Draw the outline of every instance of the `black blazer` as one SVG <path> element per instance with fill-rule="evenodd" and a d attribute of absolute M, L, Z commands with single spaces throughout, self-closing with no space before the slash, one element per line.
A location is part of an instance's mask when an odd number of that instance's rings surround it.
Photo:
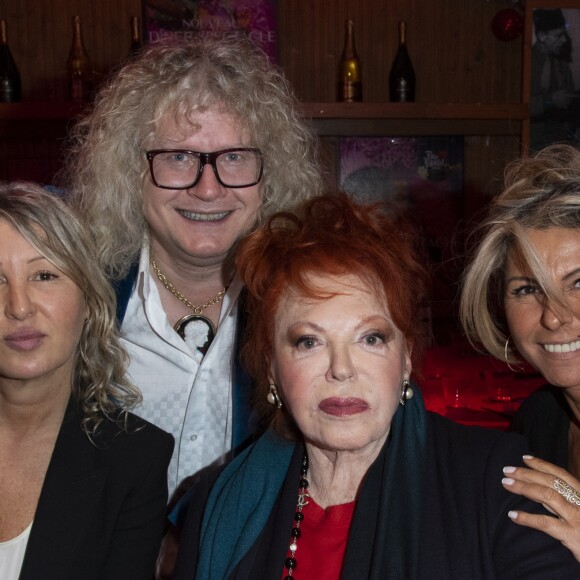
<path fill-rule="evenodd" d="M 521 456 L 527 450 L 523 437 L 494 430 L 458 425 L 436 414 L 428 413 L 426 484 L 427 496 L 422 517 L 417 580 L 543 580 L 580 578 L 580 565 L 560 543 L 542 532 L 519 526 L 509 520 L 507 513 L 512 509 L 546 513 L 537 503 L 505 491 L 501 484 L 503 465 L 522 465 Z M 302 450 L 296 449 L 278 500 L 261 534 L 227 580 L 279 580 L 282 576 L 284 560 L 288 547 L 296 502 L 296 480 L 302 458 Z M 364 580 L 369 577 L 365 567 L 373 560 L 374 540 L 371 524 L 376 516 L 376 502 L 368 477 L 362 489 L 351 527 L 342 576 L 342 580 Z M 196 573 L 201 524 L 206 500 L 219 472 L 205 475 L 195 488 L 182 533 L 174 580 L 193 580 Z M 414 501 L 414 489 L 408 489 L 408 501 Z M 388 580 L 411 580 L 408 578 L 394 577 Z"/>
<path fill-rule="evenodd" d="M 551 462 L 563 468 L 568 470 L 568 440 L 570 424 L 573 414 L 563 394 L 563 389 L 550 385 L 545 385 L 536 391 L 525 400 L 511 421 L 510 430 L 524 435 L 529 442 L 530 450 L 535 456 Z"/>
<path fill-rule="evenodd" d="M 96 447 L 80 428 L 81 415 L 75 404 L 70 402 L 60 430 L 42 488 L 29 539 L 19 580 L 151 580 L 163 530 L 167 495 L 167 467 L 175 444 L 171 435 L 133 415 L 129 415 L 129 432 L 124 431 L 112 420 L 105 420 L 95 438 Z"/>

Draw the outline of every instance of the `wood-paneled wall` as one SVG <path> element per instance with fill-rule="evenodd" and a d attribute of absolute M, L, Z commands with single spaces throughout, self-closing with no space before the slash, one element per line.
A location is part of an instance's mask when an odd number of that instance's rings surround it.
<path fill-rule="evenodd" d="M 306 102 L 335 101 L 336 75 L 344 38 L 344 22 L 348 17 L 354 19 L 357 50 L 362 60 L 364 101 L 386 102 L 388 72 L 397 47 L 397 21 L 402 19 L 408 22 L 408 47 L 417 75 L 417 101 L 425 103 L 512 103 L 521 101 L 521 65 L 522 39 L 504 43 L 494 37 L 490 25 L 494 14 L 508 4 L 508 0 L 278 0 L 278 31 L 279 61 L 300 99 Z M 131 16 L 141 14 L 141 0 L 0 0 L 0 17 L 7 20 L 10 45 L 21 73 L 24 99 L 39 103 L 64 101 L 67 93 L 65 69 L 72 38 L 72 16 L 78 14 L 82 19 L 85 44 L 97 72 L 104 75 L 125 59 L 129 46 Z M 41 129 L 32 121 L 25 123 L 6 118 L 0 125 L 0 179 L 26 178 L 48 183 L 59 165 L 66 123 L 44 121 Z M 463 215 L 469 220 L 500 188 L 504 165 L 519 154 L 518 137 L 465 135 L 465 178 Z M 453 320 L 452 301 L 434 305 L 433 316 Z"/>
<path fill-rule="evenodd" d="M 403 19 L 408 21 L 408 46 L 417 74 L 417 100 L 424 102 L 513 102 L 520 101 L 521 39 L 503 43 L 493 36 L 490 26 L 493 15 L 507 4 L 507 0 L 278 0 L 280 63 L 303 101 L 331 101 L 335 99 L 337 65 L 342 50 L 345 18 L 354 18 L 357 48 L 363 64 L 364 101 L 387 101 L 387 75 L 397 46 L 397 20 Z M 21 72 L 25 99 L 36 101 L 60 101 L 66 97 L 65 65 L 72 38 L 72 15 L 79 14 L 82 20 L 85 44 L 97 72 L 104 74 L 126 57 L 130 39 L 129 22 L 131 15 L 141 14 L 141 0 L 0 0 L 0 17 L 7 20 L 10 46 Z"/>
<path fill-rule="evenodd" d="M 501 42 L 492 35 L 490 23 L 498 9 L 505 7 L 507 1 L 495 0 L 281 0 L 279 14 L 281 60 L 302 101 L 331 101 L 335 99 L 336 72 L 342 49 L 345 18 L 352 18 L 355 23 L 355 40 L 362 63 L 364 100 L 381 102 L 388 101 L 388 74 L 397 46 L 397 20 L 406 20 L 408 24 L 407 44 L 417 77 L 417 101 L 437 103 L 444 102 L 515 102 L 520 100 L 521 41 Z"/>
<path fill-rule="evenodd" d="M 130 40 L 130 17 L 141 13 L 141 0 L 0 0 L 0 17 L 7 21 L 9 43 L 21 74 L 23 89 L 23 99 L 31 101 L 64 101 L 67 95 L 66 74 L 66 63 L 72 40 L 72 19 L 75 14 L 81 17 L 84 42 L 96 73 L 103 74 L 127 56 Z"/>
<path fill-rule="evenodd" d="M 343 45 L 345 20 L 352 17 L 355 23 L 356 46 L 362 61 L 364 101 L 386 102 L 388 72 L 397 47 L 397 21 L 402 18 L 408 22 L 408 46 L 417 74 L 417 101 L 427 103 L 520 102 L 522 39 L 504 43 L 493 36 L 490 25 L 494 14 L 506 5 L 507 0 L 278 0 L 278 29 L 279 61 L 301 101 L 335 101 L 337 68 Z M 67 93 L 65 69 L 72 38 L 72 16 L 78 14 L 82 19 L 85 44 L 97 72 L 103 76 L 127 56 L 130 36 L 129 25 L 130 17 L 141 13 L 141 0 L 0 0 L 0 17 L 7 20 L 10 46 L 21 72 L 24 100 L 41 102 L 64 101 Z M 518 154 L 519 144 L 513 138 L 493 137 L 469 137 L 466 141 L 466 200 L 466 211 L 469 216 L 499 190 L 504 164 Z M 27 167 L 28 175 L 39 180 L 49 180 L 59 162 L 62 140 L 57 139 L 59 128 L 53 126 L 35 139 L 19 133 L 16 123 L 4 128 L 0 143 L 0 178 L 12 178 L 21 176 L 20 167 Z"/>

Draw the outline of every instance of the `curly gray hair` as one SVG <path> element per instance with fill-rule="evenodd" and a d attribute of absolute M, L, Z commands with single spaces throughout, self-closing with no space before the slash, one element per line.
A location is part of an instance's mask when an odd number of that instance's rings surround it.
<path fill-rule="evenodd" d="M 168 39 L 149 45 L 140 56 L 120 69 L 100 92 L 92 112 L 78 122 L 73 131 L 69 159 L 61 178 L 71 203 L 84 213 L 97 240 L 101 263 L 113 279 L 122 277 L 138 254 L 146 229 L 142 208 L 141 185 L 148 170 L 144 151 L 154 136 L 162 117 L 170 111 L 178 119 L 188 120 L 189 116 L 215 106 L 222 108 L 237 119 L 248 134 L 252 145 L 262 151 L 264 162 L 264 176 L 260 185 L 262 204 L 257 223 L 279 210 L 291 210 L 307 199 L 320 193 L 323 186 L 317 141 L 309 125 L 301 119 L 293 93 L 287 80 L 248 39 L 237 35 L 224 38 L 201 37 L 190 41 Z"/>

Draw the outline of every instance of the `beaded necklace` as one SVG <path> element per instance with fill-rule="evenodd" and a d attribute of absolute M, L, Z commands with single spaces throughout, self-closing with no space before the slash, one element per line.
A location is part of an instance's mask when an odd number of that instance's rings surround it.
<path fill-rule="evenodd" d="M 283 580 L 291 580 L 294 572 L 297 566 L 295 555 L 297 548 L 297 542 L 301 535 L 300 524 L 304 519 L 303 508 L 309 503 L 306 499 L 310 497 L 307 491 L 309 483 L 306 478 L 308 470 L 308 458 L 305 452 L 302 462 L 299 484 L 299 490 L 293 527 L 291 533 L 291 538 L 289 546 L 290 556 L 285 559 L 285 566 L 287 573 Z"/>

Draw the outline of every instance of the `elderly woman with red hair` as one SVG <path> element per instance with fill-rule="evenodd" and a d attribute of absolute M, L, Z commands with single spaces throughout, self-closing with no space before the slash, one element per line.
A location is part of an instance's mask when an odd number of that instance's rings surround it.
<path fill-rule="evenodd" d="M 503 465 L 519 465 L 526 448 L 522 436 L 458 425 L 425 410 L 419 391 L 411 386 L 411 376 L 419 358 L 424 334 L 418 314 L 426 293 L 426 275 L 414 249 L 412 233 L 401 220 L 377 207 L 358 206 L 342 195 L 321 196 L 306 205 L 301 218 L 280 213 L 242 242 L 236 262 L 247 289 L 248 325 L 245 361 L 256 382 L 256 410 L 269 427 L 263 436 L 229 464 L 203 477 L 192 492 L 177 562 L 175 579 L 385 579 L 532 579 L 580 576 L 580 565 L 556 540 L 537 531 L 512 525 L 507 513 L 514 510 L 542 511 L 543 507 L 506 491 L 501 484 Z"/>

